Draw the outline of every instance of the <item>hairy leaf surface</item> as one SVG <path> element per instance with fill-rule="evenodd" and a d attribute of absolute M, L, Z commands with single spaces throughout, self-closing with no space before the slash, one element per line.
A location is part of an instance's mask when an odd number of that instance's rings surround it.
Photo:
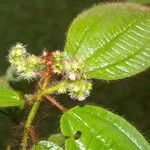
<path fill-rule="evenodd" d="M 112 113 L 102 108 L 95 106 L 86 105 L 84 106 L 78 106 L 71 109 L 62 116 L 61 121 L 61 130 L 64 135 L 64 136 L 68 137 L 65 142 L 65 146 L 66 150 L 89 150 L 87 149 L 96 150 L 109 150 L 107 149 L 116 150 L 146 150 L 150 149 L 149 145 L 142 135 L 130 124 L 124 119 L 119 116 Z"/>
<path fill-rule="evenodd" d="M 66 44 L 64 50 L 66 53 L 66 57 L 80 57 L 85 63 L 85 74 L 90 78 L 94 78 L 108 80 L 114 80 L 123 78 L 131 76 L 136 74 L 146 69 L 150 66 L 150 12 L 149 7 L 137 5 L 138 4 L 122 3 L 108 3 L 95 6 L 85 11 L 78 16 L 73 22 L 70 27 L 67 35 L 67 39 Z"/>

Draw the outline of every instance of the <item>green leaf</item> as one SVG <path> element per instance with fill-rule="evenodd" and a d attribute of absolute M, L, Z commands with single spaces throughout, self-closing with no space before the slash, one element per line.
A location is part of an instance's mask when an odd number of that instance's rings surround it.
<path fill-rule="evenodd" d="M 109 3 L 107 4 L 99 5 L 85 11 L 78 16 L 73 22 L 69 29 L 67 36 L 67 41 L 64 50 L 66 54 L 66 58 L 75 57 L 80 57 L 85 63 L 85 74 L 90 78 L 94 78 L 108 80 L 114 80 L 123 78 L 131 76 L 136 74 L 147 69 L 150 65 L 150 11 L 149 7 L 128 3 Z"/>
<path fill-rule="evenodd" d="M 106 150 L 110 149 L 115 150 L 149 150 L 150 146 L 141 134 L 130 124 L 125 120 L 119 116 L 112 113 L 102 108 L 95 106 L 86 105 L 84 106 L 78 106 L 71 109 L 65 113 L 63 115 L 61 119 L 61 130 L 64 135 L 64 136 L 68 137 L 65 142 L 65 146 L 66 150 L 85 150 L 89 149 L 94 150 Z"/>
<path fill-rule="evenodd" d="M 48 141 L 52 142 L 63 148 L 64 146 L 65 138 L 62 134 L 58 133 L 59 134 L 52 134 L 48 139 Z"/>
<path fill-rule="evenodd" d="M 21 101 L 19 94 L 16 92 L 12 90 L 7 88 L 0 85 L 0 109 L 2 107 L 6 107 L 21 106 L 19 107 L 23 106 L 24 103 L 22 99 Z"/>
<path fill-rule="evenodd" d="M 40 141 L 40 142 L 32 147 L 32 150 L 64 150 L 61 148 L 57 145 L 51 142 L 47 141 Z"/>

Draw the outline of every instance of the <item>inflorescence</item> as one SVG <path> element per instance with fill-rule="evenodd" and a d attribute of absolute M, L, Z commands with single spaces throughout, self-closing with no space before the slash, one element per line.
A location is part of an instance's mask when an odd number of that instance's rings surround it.
<path fill-rule="evenodd" d="M 40 58 L 35 56 L 36 55 L 30 55 L 30 54 L 26 52 L 26 47 L 23 45 L 19 43 L 16 44 L 16 45 L 11 48 L 8 58 L 9 58 L 9 62 L 11 63 L 11 67 L 15 70 L 16 70 L 16 73 L 20 79 L 21 78 L 28 80 L 32 80 L 32 79 L 37 77 L 38 76 L 38 72 L 36 70 L 40 62 Z"/>
<path fill-rule="evenodd" d="M 60 88 L 61 89 L 57 91 L 60 93 L 70 92 L 69 93 L 70 97 L 73 99 L 77 99 L 80 101 L 82 101 L 86 99 L 86 97 L 90 95 L 90 91 L 92 88 L 92 84 L 90 80 L 86 78 L 85 74 L 84 73 L 84 64 L 82 60 L 78 58 L 79 59 L 72 58 L 68 59 L 64 59 L 64 56 L 62 52 L 56 51 L 57 52 L 53 52 L 54 59 L 54 63 L 52 67 L 55 74 L 56 73 L 62 75 L 64 79 L 68 79 L 68 83 L 65 86 Z"/>
<path fill-rule="evenodd" d="M 90 95 L 90 91 L 92 88 L 92 84 L 90 80 L 85 76 L 84 69 L 84 64 L 82 60 L 78 58 L 65 58 L 63 53 L 59 51 L 56 51 L 51 53 L 53 59 L 52 62 L 53 62 L 50 69 L 52 70 L 53 74 L 57 76 L 58 75 L 62 77 L 62 80 L 66 80 L 68 82 L 66 82 L 59 87 L 57 91 L 58 94 L 65 93 L 69 93 L 69 94 L 72 99 L 76 99 L 80 101 L 82 101 L 86 99 L 86 97 Z M 40 70 L 41 68 L 43 69 L 42 57 L 38 57 L 34 55 L 27 53 L 26 48 L 27 47 L 22 44 L 18 43 L 16 45 L 11 48 L 8 58 L 11 65 L 12 70 L 15 70 L 15 72 L 18 76 L 20 78 L 30 81 L 30 80 L 42 77 L 40 73 L 40 72 L 44 70 Z M 47 52 L 44 52 L 44 56 L 45 54 Z"/>

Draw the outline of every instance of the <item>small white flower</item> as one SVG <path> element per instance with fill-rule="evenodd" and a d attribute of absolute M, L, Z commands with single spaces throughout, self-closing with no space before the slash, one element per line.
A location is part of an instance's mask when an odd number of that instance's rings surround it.
<path fill-rule="evenodd" d="M 78 101 L 83 101 L 87 98 L 84 96 L 80 96 L 78 99 Z"/>
<path fill-rule="evenodd" d="M 40 62 L 40 58 L 35 56 L 36 55 L 30 55 L 27 57 L 27 61 L 29 62 L 27 62 L 29 65 L 34 67 L 35 66 L 39 64 Z"/>
<path fill-rule="evenodd" d="M 33 79 L 38 77 L 38 74 L 36 72 L 32 71 L 27 71 L 29 72 L 24 72 L 19 74 L 20 78 L 21 78 L 25 79 L 29 81 Z"/>
<path fill-rule="evenodd" d="M 43 55 L 45 57 L 49 54 L 44 50 Z"/>
<path fill-rule="evenodd" d="M 69 93 L 69 95 L 72 99 L 76 99 L 75 95 L 71 93 Z"/>
<path fill-rule="evenodd" d="M 69 74 L 69 79 L 73 81 L 77 80 L 76 79 L 76 75 L 74 74 Z"/>

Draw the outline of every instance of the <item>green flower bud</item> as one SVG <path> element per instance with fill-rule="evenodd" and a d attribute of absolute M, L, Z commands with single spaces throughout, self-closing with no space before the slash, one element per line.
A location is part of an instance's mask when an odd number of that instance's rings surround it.
<path fill-rule="evenodd" d="M 21 63 L 19 62 L 24 60 L 24 59 L 27 55 L 26 49 L 25 46 L 22 45 L 24 44 L 18 43 L 16 45 L 11 48 L 8 58 L 10 63 L 13 65 L 17 65 Z"/>
<path fill-rule="evenodd" d="M 36 78 L 38 77 L 38 73 L 36 71 L 37 68 L 40 63 L 40 58 L 37 57 L 33 55 L 29 55 L 25 60 L 24 62 L 20 63 L 21 64 L 17 66 L 17 70 L 21 78 L 23 78 L 27 80 L 33 80 L 31 79 Z"/>
<path fill-rule="evenodd" d="M 61 94 L 66 93 L 67 89 L 66 91 L 66 87 L 62 87 L 58 89 L 58 93 Z"/>
<path fill-rule="evenodd" d="M 58 63 L 62 61 L 63 59 L 63 53 L 59 51 L 56 51 L 52 53 L 52 54 L 54 58 L 54 62 Z"/>
<path fill-rule="evenodd" d="M 63 66 L 61 63 L 56 63 L 51 67 L 53 68 L 53 72 L 56 73 L 61 74 L 64 67 Z"/>
<path fill-rule="evenodd" d="M 72 82 L 68 84 L 67 89 L 69 92 L 70 97 L 74 99 L 76 99 L 80 101 L 82 101 L 86 99 L 86 96 L 87 98 L 90 94 L 90 90 L 92 89 L 92 84 L 87 80 L 81 80 L 83 79 Z"/>
<path fill-rule="evenodd" d="M 14 69 L 15 67 L 16 73 L 20 78 L 21 78 L 25 79 L 30 80 L 37 77 L 38 75 L 37 71 L 36 70 L 38 67 L 40 63 L 40 58 L 33 55 L 28 54 L 26 51 L 25 46 L 21 45 L 23 44 L 18 43 L 18 44 L 15 45 L 17 46 L 12 47 L 8 57 L 9 57 L 9 61 L 13 67 Z"/>
<path fill-rule="evenodd" d="M 35 56 L 36 55 L 29 55 L 27 58 L 27 63 L 31 68 L 35 68 L 39 63 L 40 65 L 40 58 Z"/>
<path fill-rule="evenodd" d="M 66 93 L 67 91 L 66 84 L 62 84 L 59 88 L 57 92 L 60 94 Z"/>
<path fill-rule="evenodd" d="M 65 54 L 58 51 L 52 53 L 54 58 L 54 65 L 52 66 L 53 70 L 54 73 L 63 74 L 66 79 L 68 78 L 69 79 L 72 81 L 74 81 L 78 79 L 85 79 L 84 70 L 84 65 L 82 60 L 80 59 L 71 58 L 67 59 L 64 58 Z"/>

